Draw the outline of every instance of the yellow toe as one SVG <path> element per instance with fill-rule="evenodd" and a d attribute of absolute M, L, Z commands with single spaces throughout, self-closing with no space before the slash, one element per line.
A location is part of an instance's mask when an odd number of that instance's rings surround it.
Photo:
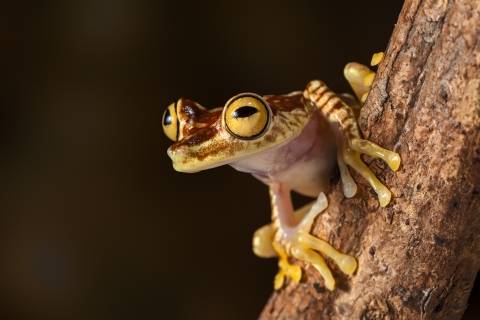
<path fill-rule="evenodd" d="M 365 76 L 365 78 L 363 80 L 363 84 L 368 87 L 370 87 L 372 84 L 375 77 L 375 73 L 373 72 L 372 72 Z"/>
<path fill-rule="evenodd" d="M 390 203 L 391 197 L 391 192 L 386 188 L 382 188 L 377 191 L 378 195 L 379 202 L 381 207 L 385 207 Z"/>
<path fill-rule="evenodd" d="M 300 282 L 302 274 L 302 270 L 301 270 L 300 266 L 295 265 L 291 265 L 289 269 L 288 270 L 288 275 L 292 280 L 293 282 L 298 284 Z"/>
<path fill-rule="evenodd" d="M 396 171 L 399 169 L 401 163 L 401 159 L 398 153 L 392 153 L 388 160 L 387 164 L 388 164 L 391 169 L 391 170 Z"/>
<path fill-rule="evenodd" d="M 328 290 L 333 291 L 335 288 L 336 284 L 334 279 L 332 278 L 330 279 L 325 279 L 325 286 Z"/>
<path fill-rule="evenodd" d="M 350 256 L 344 255 L 343 259 L 339 260 L 338 263 L 339 268 L 341 269 L 344 274 L 351 276 L 356 270 L 358 265 L 356 259 Z"/>
<path fill-rule="evenodd" d="M 374 54 L 373 55 L 371 61 L 371 66 L 375 66 L 379 64 L 383 59 L 384 55 L 384 52 L 379 52 Z"/>
<path fill-rule="evenodd" d="M 274 288 L 275 290 L 279 290 L 283 285 L 284 283 L 285 275 L 281 271 L 277 273 L 274 279 Z"/>

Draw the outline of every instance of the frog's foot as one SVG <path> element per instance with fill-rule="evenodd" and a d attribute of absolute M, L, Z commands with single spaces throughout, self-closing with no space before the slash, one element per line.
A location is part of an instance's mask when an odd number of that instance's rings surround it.
<path fill-rule="evenodd" d="M 361 158 L 361 154 L 366 154 L 372 157 L 381 159 L 386 162 L 389 167 L 394 171 L 398 170 L 401 160 L 398 153 L 385 149 L 367 140 L 355 138 L 349 142 L 349 147 L 346 147 L 343 151 L 343 160 L 367 180 L 377 194 L 381 206 L 384 207 L 390 202 L 391 196 L 391 192 L 381 183 L 370 169 L 365 164 Z"/>
<path fill-rule="evenodd" d="M 258 256 L 267 257 L 264 253 L 270 253 L 269 249 L 265 250 L 270 245 L 273 251 L 279 258 L 278 264 L 279 270 L 274 280 L 274 288 L 278 289 L 282 287 L 286 278 L 290 278 L 295 283 L 299 283 L 302 275 L 302 271 L 300 267 L 289 262 L 287 253 L 284 247 L 279 242 L 271 240 L 270 237 L 274 237 L 274 228 L 272 223 L 259 229 L 255 232 L 254 239 L 254 251 Z M 317 215 L 328 207 L 328 201 L 324 193 L 320 193 L 316 201 L 310 203 L 295 211 L 294 214 L 295 219 L 298 223 L 298 227 L 294 229 L 310 230 L 314 219 Z"/>
<path fill-rule="evenodd" d="M 310 206 L 310 210 L 305 214 L 302 220 L 295 229 L 291 230 L 286 240 L 286 247 L 291 256 L 314 266 L 325 280 L 325 286 L 330 290 L 335 289 L 335 280 L 329 268 L 324 259 L 319 253 L 330 258 L 337 264 L 341 271 L 348 275 L 352 275 L 357 267 L 357 263 L 354 257 L 343 254 L 338 251 L 325 241 L 311 235 L 309 232 L 316 216 L 328 207 L 328 202 L 325 195 L 321 193 L 316 201 Z M 275 287 L 278 288 L 282 286 L 285 278 L 290 277 L 294 282 L 299 283 L 301 276 L 301 269 L 297 266 L 293 265 L 288 262 L 288 258 L 287 251 L 277 243 L 275 241 L 274 247 L 280 258 L 279 263 L 280 270 L 275 279 Z"/>
<path fill-rule="evenodd" d="M 277 256 L 279 258 L 278 262 L 279 270 L 274 279 L 274 289 L 280 289 L 283 285 L 286 278 L 290 278 L 295 283 L 300 283 L 302 272 L 300 267 L 289 262 L 287 253 L 282 245 L 274 240 L 274 224 L 268 224 L 256 230 L 253 239 L 253 250 L 256 255 L 263 258 L 269 258 Z"/>
<path fill-rule="evenodd" d="M 375 76 L 375 72 L 371 70 L 366 66 L 358 63 L 353 62 L 346 65 L 344 69 L 344 75 L 347 80 L 355 93 L 359 101 L 363 104 L 367 97 Z M 380 63 L 383 58 L 383 52 L 373 54 L 371 61 L 371 66 L 374 66 Z"/>
<path fill-rule="evenodd" d="M 277 256 L 279 258 L 278 262 L 279 270 L 274 279 L 274 289 L 280 289 L 283 285 L 286 278 L 290 278 L 295 283 L 300 283 L 302 272 L 300 267 L 289 262 L 287 253 L 282 245 L 274 240 L 275 229 L 273 224 L 268 224 L 256 230 L 253 239 L 253 250 L 256 255 L 263 258 L 269 258 Z"/>
<path fill-rule="evenodd" d="M 280 289 L 283 285 L 286 278 L 290 278 L 293 282 L 298 284 L 301 280 L 302 272 L 300 266 L 296 265 L 290 263 L 288 259 L 288 255 L 285 249 L 281 244 L 277 242 L 273 242 L 272 245 L 275 251 L 279 257 L 278 264 L 279 270 L 276 275 L 274 279 L 274 287 L 276 290 Z"/>

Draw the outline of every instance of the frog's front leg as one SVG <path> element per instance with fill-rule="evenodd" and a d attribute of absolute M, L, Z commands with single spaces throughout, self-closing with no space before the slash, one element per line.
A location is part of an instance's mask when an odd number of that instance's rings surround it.
<path fill-rule="evenodd" d="M 379 202 L 382 207 L 386 206 L 390 202 L 391 196 L 390 192 L 376 177 L 361 159 L 361 154 L 366 154 L 372 157 L 381 159 L 387 163 L 392 170 L 396 171 L 400 165 L 400 156 L 396 153 L 383 148 L 370 141 L 362 139 L 358 127 L 353 110 L 341 99 L 337 96 L 321 81 L 315 80 L 309 83 L 304 93 L 304 97 L 309 100 L 318 108 L 322 115 L 332 123 L 336 133 L 339 146 L 339 159 L 338 159 L 345 196 L 350 197 L 355 194 L 356 189 L 345 165 L 345 163 L 354 169 L 367 180 L 378 195 Z M 357 95 L 362 93 L 365 88 L 357 89 Z"/>
<path fill-rule="evenodd" d="M 390 202 L 391 194 L 389 190 L 383 185 L 363 162 L 361 158 L 361 154 L 365 154 L 375 158 L 383 159 L 393 171 L 399 170 L 400 162 L 400 158 L 397 153 L 387 150 L 367 140 L 361 139 L 355 134 L 351 134 L 346 138 L 347 142 L 343 147 L 340 154 L 344 161 L 362 175 L 370 184 L 374 189 L 378 195 L 381 206 L 385 206 Z M 346 65 L 344 69 L 344 75 L 361 103 L 365 102 L 367 96 L 370 90 L 375 74 L 375 73 L 366 66 L 358 63 L 353 62 Z M 383 59 L 383 52 L 373 54 L 371 65 L 376 65 Z M 350 119 L 351 123 L 356 120 Z"/>
<path fill-rule="evenodd" d="M 330 258 L 338 265 L 341 271 L 348 275 L 353 274 L 357 267 L 357 263 L 354 257 L 343 254 L 338 251 L 325 241 L 310 234 L 311 227 L 316 216 L 328 206 L 327 198 L 322 192 L 318 197 L 317 201 L 295 212 L 291 202 L 290 191 L 286 186 L 279 184 L 271 184 L 270 191 L 272 203 L 272 224 L 270 229 L 273 234 L 272 248 L 279 257 L 279 271 L 275 278 L 275 288 L 280 288 L 283 284 L 286 278 L 290 278 L 297 283 L 301 280 L 301 269 L 289 261 L 290 256 L 291 257 L 301 260 L 314 267 L 321 275 L 324 279 L 326 287 L 332 291 L 335 287 L 335 280 L 329 268 L 321 254 Z"/>

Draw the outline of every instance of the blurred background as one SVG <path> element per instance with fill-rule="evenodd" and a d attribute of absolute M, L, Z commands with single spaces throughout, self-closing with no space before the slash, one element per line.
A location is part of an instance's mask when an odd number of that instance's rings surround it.
<path fill-rule="evenodd" d="M 259 259 L 251 252 L 251 238 L 254 230 L 270 220 L 268 189 L 249 176 L 224 167 L 192 175 L 174 172 L 165 152 L 170 143 L 162 134 L 161 117 L 165 107 L 179 97 L 190 97 L 209 107 L 221 106 L 233 95 L 240 92 L 283 93 L 302 89 L 310 79 L 321 78 L 339 93 L 349 90 L 342 76 L 343 65 L 352 60 L 368 63 L 372 53 L 385 49 L 401 7 L 402 1 L 302 1 L 207 1 L 85 0 L 57 2 L 51 4 L 12 2 L 3 5 L 1 25 L 2 103 L 0 110 L 0 260 L 0 319 L 256 319 L 271 292 L 277 261 Z M 249 200 L 238 205 L 238 193 Z"/>

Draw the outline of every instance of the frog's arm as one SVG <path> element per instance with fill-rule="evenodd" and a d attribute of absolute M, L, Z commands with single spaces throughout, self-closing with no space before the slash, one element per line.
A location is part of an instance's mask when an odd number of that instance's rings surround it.
<path fill-rule="evenodd" d="M 341 99 L 334 93 L 322 82 L 318 80 L 314 80 L 309 83 L 304 92 L 304 97 L 313 103 L 330 123 L 334 124 L 336 134 L 341 146 L 338 157 L 341 176 L 344 187 L 345 196 L 350 197 L 355 194 L 356 187 L 348 172 L 345 164 L 349 165 L 366 179 L 378 195 L 379 201 L 382 207 L 386 206 L 390 201 L 391 197 L 391 193 L 377 178 L 361 159 L 361 154 L 366 154 L 372 157 L 381 159 L 387 163 L 392 170 L 396 171 L 400 165 L 400 156 L 396 153 L 385 149 L 367 140 L 362 139 L 358 127 L 353 110 Z M 357 96 L 363 97 L 367 94 L 373 78 L 366 70 L 368 68 L 358 64 L 348 64 L 346 70 L 347 78 L 351 83 Z"/>

